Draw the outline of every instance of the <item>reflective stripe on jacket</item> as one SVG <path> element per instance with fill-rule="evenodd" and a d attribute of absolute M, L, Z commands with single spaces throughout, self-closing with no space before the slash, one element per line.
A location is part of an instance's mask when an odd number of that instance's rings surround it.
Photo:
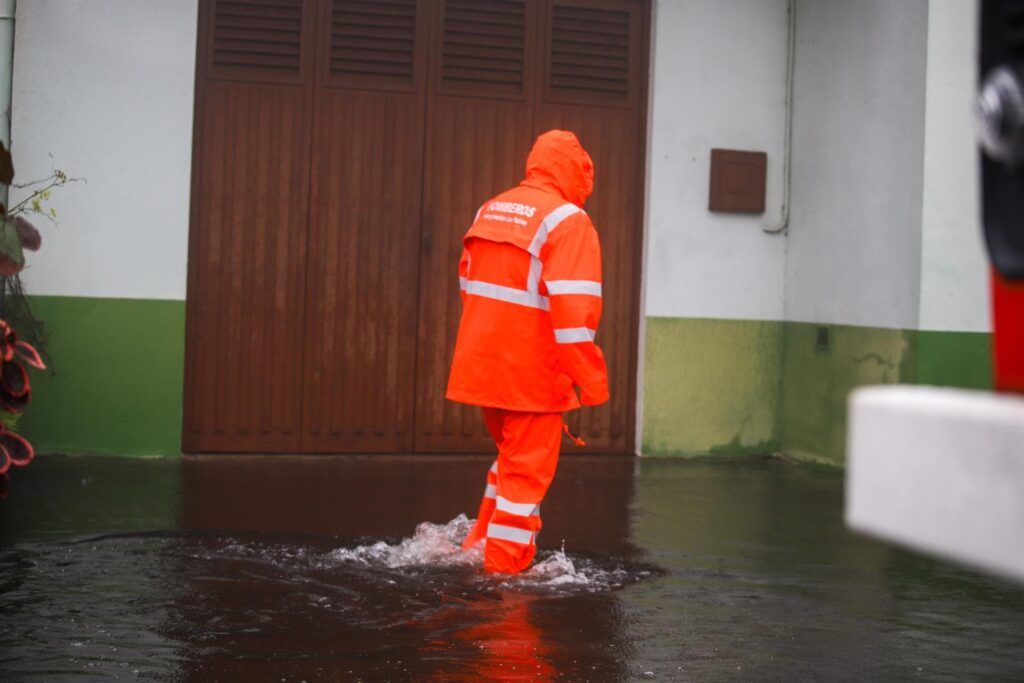
<path fill-rule="evenodd" d="M 573 134 L 551 130 L 538 138 L 527 162 L 527 176 L 523 183 L 483 204 L 465 237 L 459 272 L 463 309 L 446 397 L 460 402 L 526 412 L 560 412 L 580 406 L 572 386 L 580 386 L 582 403 L 592 405 L 608 400 L 607 372 L 603 355 L 595 340 L 602 307 L 601 257 L 598 235 L 587 214 L 580 207 L 592 187 L 592 164 Z"/>

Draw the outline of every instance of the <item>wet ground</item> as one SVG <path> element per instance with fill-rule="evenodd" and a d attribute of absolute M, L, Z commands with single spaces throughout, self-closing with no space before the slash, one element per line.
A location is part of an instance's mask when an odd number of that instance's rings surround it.
<path fill-rule="evenodd" d="M 481 575 L 478 558 L 455 550 L 479 501 L 488 458 L 264 458 L 238 457 L 155 459 L 49 456 L 15 472 L 8 497 L 0 503 L 0 680 L 154 679 L 175 681 L 476 680 L 948 680 L 1024 680 L 1024 588 L 855 536 L 842 527 L 842 472 L 773 460 L 565 458 L 545 507 L 536 568 L 513 580 Z"/>

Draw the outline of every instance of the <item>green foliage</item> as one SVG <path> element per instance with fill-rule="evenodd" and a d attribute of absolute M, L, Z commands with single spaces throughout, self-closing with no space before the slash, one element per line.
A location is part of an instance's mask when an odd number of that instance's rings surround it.
<path fill-rule="evenodd" d="M 20 237 L 12 221 L 8 220 L 4 220 L 0 225 L 0 253 L 7 257 L 9 264 L 0 263 L 0 274 L 10 276 L 16 274 L 25 264 L 23 249 Z M 9 268 L 4 268 L 5 264 Z"/>
<path fill-rule="evenodd" d="M 46 358 L 46 328 L 34 315 L 23 290 L 19 274 L 25 264 L 25 250 L 37 251 L 41 245 L 41 234 L 25 216 L 38 215 L 57 225 L 57 210 L 48 204 L 54 189 L 83 179 L 71 177 L 61 169 L 55 169 L 46 177 L 23 184 L 13 183 L 15 171 L 10 151 L 0 142 L 0 185 L 8 185 L 13 188 L 29 191 L 29 195 L 13 206 L 6 207 L 0 202 L 0 316 L 22 333 L 24 339 L 37 349 Z"/>
<path fill-rule="evenodd" d="M 32 193 L 25 199 L 10 208 L 7 212 L 8 217 L 29 213 L 40 215 L 54 224 L 58 224 L 56 208 L 46 205 L 51 198 L 53 189 L 62 187 L 68 183 L 77 182 L 83 179 L 70 177 L 62 169 L 56 169 L 49 176 L 22 185 L 16 184 L 11 186 L 20 189 L 31 189 Z M 2 144 L 0 144 L 0 167 L 2 164 Z"/>

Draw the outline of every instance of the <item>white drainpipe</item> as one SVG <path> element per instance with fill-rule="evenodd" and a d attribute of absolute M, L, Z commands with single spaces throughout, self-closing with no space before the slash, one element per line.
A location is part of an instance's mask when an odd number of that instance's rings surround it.
<path fill-rule="evenodd" d="M 764 232 L 772 234 L 785 234 L 788 230 L 790 207 L 790 191 L 792 136 L 793 80 L 795 57 L 796 25 L 796 5 L 795 0 L 788 0 L 787 6 L 788 20 L 788 46 L 786 73 L 785 116 L 782 199 L 779 223 L 768 226 L 762 226 Z"/>
<path fill-rule="evenodd" d="M 11 116 L 14 44 L 16 4 L 16 0 L 0 0 L 0 139 L 6 147 L 10 149 L 11 139 Z M 8 198 L 8 186 L 0 186 L 0 200 L 6 207 Z"/>

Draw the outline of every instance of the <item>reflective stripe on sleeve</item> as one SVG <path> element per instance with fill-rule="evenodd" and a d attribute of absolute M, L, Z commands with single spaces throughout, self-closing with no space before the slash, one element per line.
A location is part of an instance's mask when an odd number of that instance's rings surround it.
<path fill-rule="evenodd" d="M 546 242 L 550 233 L 554 231 L 562 221 L 572 215 L 583 211 L 573 203 L 568 203 L 560 206 L 551 211 L 542 221 L 528 249 L 529 253 L 539 259 L 541 250 Z"/>
<path fill-rule="evenodd" d="M 549 298 L 527 291 L 476 280 L 466 280 L 464 291 L 469 294 L 533 308 L 544 310 L 549 310 Z"/>
<path fill-rule="evenodd" d="M 565 344 L 594 341 L 596 334 L 596 330 L 584 327 L 579 327 L 575 328 L 558 328 L 554 329 L 556 342 L 560 344 Z"/>
<path fill-rule="evenodd" d="M 527 290 L 532 293 L 537 293 L 539 289 L 539 284 L 543 267 L 543 263 L 536 257 L 531 255 L 531 261 L 527 283 Z"/>
<path fill-rule="evenodd" d="M 498 470 L 498 465 L 497 460 L 495 460 L 492 465 L 489 471 L 493 473 L 497 474 Z"/>
<path fill-rule="evenodd" d="M 488 484 L 485 489 L 484 498 L 492 499 L 496 498 L 496 486 L 492 484 Z"/>
<path fill-rule="evenodd" d="M 499 495 L 496 500 L 496 509 L 500 511 L 524 517 L 529 517 L 534 515 L 538 507 L 538 504 L 526 503 L 515 503 Z"/>
<path fill-rule="evenodd" d="M 533 534 L 531 531 L 503 525 L 491 523 L 488 527 L 487 533 L 487 537 L 499 540 L 504 540 L 520 544 L 527 545 L 531 544 Z"/>
<path fill-rule="evenodd" d="M 549 295 L 579 294 L 590 295 L 598 297 L 602 297 L 602 286 L 600 282 L 585 280 L 552 280 L 545 283 L 547 287 Z"/>
<path fill-rule="evenodd" d="M 468 279 L 464 277 L 460 277 L 459 279 L 460 285 L 460 290 L 465 291 L 466 291 L 467 287 Z"/>

